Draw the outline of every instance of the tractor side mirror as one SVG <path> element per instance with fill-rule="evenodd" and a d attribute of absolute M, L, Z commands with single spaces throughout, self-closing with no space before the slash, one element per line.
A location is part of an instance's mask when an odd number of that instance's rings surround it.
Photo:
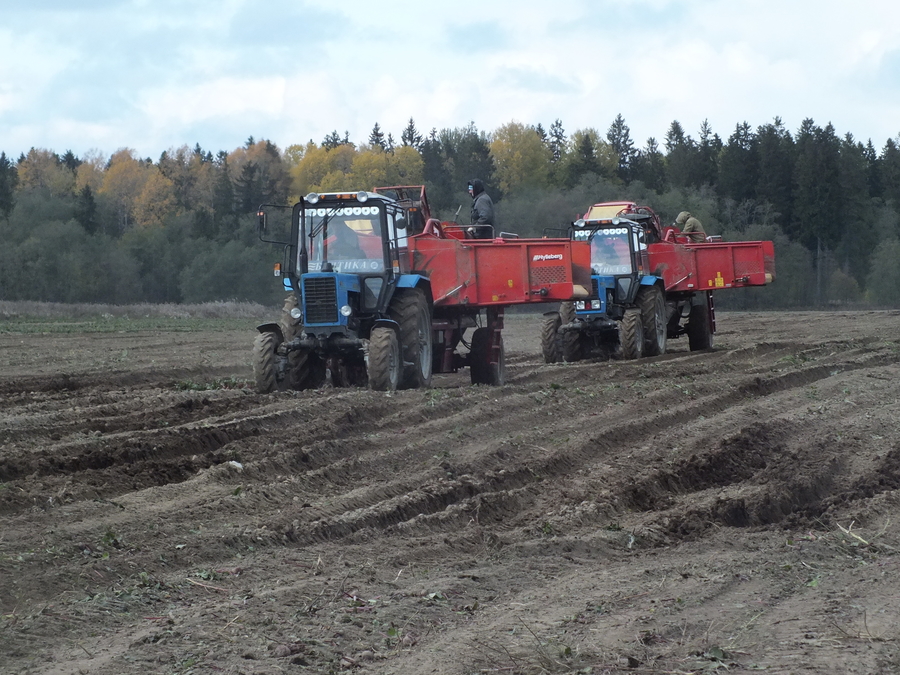
<path fill-rule="evenodd" d="M 266 212 L 264 210 L 260 209 L 257 214 L 258 218 L 257 230 L 261 234 L 266 232 L 267 228 Z"/>

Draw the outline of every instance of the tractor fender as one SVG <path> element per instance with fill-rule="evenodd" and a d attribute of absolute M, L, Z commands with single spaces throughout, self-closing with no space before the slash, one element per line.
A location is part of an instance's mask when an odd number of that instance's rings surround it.
<path fill-rule="evenodd" d="M 430 281 L 427 277 L 420 274 L 403 274 L 398 277 L 397 284 L 397 288 L 411 288 L 424 287 L 426 286 L 430 288 Z"/>
<path fill-rule="evenodd" d="M 662 282 L 662 278 L 654 275 L 648 275 L 641 277 L 639 284 L 642 286 L 652 286 Z"/>
<path fill-rule="evenodd" d="M 412 273 L 410 274 L 404 274 L 398 277 L 396 289 L 414 289 L 418 288 L 423 291 L 430 307 L 433 307 L 434 298 L 433 298 L 430 279 L 426 276 L 419 274 Z"/>
<path fill-rule="evenodd" d="M 268 333 L 274 333 L 278 338 L 279 342 L 284 342 L 284 337 L 281 326 L 277 323 L 272 323 L 266 323 L 258 325 L 257 328 L 258 332 L 263 334 Z"/>
<path fill-rule="evenodd" d="M 372 328 L 383 327 L 391 328 L 397 335 L 398 341 L 400 338 L 400 328 L 399 324 L 395 321 L 391 319 L 384 318 L 382 319 L 376 319 L 373 324 Z"/>

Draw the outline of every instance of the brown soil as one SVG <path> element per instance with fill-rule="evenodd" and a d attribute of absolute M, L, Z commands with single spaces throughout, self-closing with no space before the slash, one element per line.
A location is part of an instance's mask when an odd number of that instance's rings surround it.
<path fill-rule="evenodd" d="M 388 394 L 351 388 L 259 395 L 249 389 L 250 331 L 49 335 L 0 334 L 0 670 L 4 673 L 632 673 L 740 672 L 805 673 L 894 673 L 900 671 L 900 554 L 900 312 L 721 313 L 714 350 L 690 353 L 685 339 L 670 342 L 668 355 L 641 360 L 546 365 L 540 360 L 540 316 L 507 316 L 507 386 L 470 386 L 467 372 L 435 377 L 434 388 Z"/>

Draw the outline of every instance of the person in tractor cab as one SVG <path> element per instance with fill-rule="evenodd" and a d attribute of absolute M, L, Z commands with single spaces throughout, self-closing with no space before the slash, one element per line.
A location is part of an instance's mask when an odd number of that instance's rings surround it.
<path fill-rule="evenodd" d="M 329 251 L 329 258 L 333 260 L 345 260 L 366 258 L 366 255 L 360 247 L 359 243 L 359 239 L 355 231 L 345 223 L 339 220 L 335 220 L 330 226 L 330 235 L 326 241 Z"/>
<path fill-rule="evenodd" d="M 467 231 L 467 236 L 478 239 L 490 239 L 493 235 L 494 214 L 493 201 L 485 191 L 483 182 L 476 178 L 469 181 L 468 186 L 468 191 L 473 200 L 471 212 L 471 226 Z"/>
<path fill-rule="evenodd" d="M 688 235 L 692 243 L 700 243 L 706 241 L 706 235 L 701 222 L 697 218 L 692 216 L 688 211 L 682 211 L 677 217 L 675 222 L 681 229 L 682 234 Z"/>

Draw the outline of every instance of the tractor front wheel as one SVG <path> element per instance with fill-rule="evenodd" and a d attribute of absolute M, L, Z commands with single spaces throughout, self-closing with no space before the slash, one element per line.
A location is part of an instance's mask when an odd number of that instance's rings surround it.
<path fill-rule="evenodd" d="M 399 344 L 396 333 L 392 328 L 380 326 L 372 330 L 369 343 L 368 364 L 368 373 L 369 387 L 374 390 L 381 391 L 395 391 L 399 384 L 402 367 Z"/>
<path fill-rule="evenodd" d="M 392 318 L 398 323 L 400 330 L 400 343 L 404 366 L 400 384 L 400 388 L 426 388 L 430 386 L 432 377 L 432 331 L 431 318 L 427 299 L 421 289 L 413 289 L 399 293 L 392 303 L 389 311 Z"/>
<path fill-rule="evenodd" d="M 277 357 L 276 350 L 279 343 L 276 333 L 259 333 L 255 339 L 253 349 L 253 359 L 252 363 L 257 393 L 269 393 L 275 390 L 278 384 L 277 379 Z"/>
<path fill-rule="evenodd" d="M 638 359 L 643 356 L 644 338 L 641 310 L 636 308 L 626 309 L 620 328 L 620 340 L 622 357 L 625 359 Z"/>
<path fill-rule="evenodd" d="M 577 331 L 566 331 L 560 337 L 560 352 L 562 360 L 566 362 L 574 362 L 580 360 L 584 357 L 584 351 L 581 333 Z M 560 304 L 559 314 L 562 325 L 573 323 L 576 318 L 576 310 L 573 302 L 569 301 Z"/>
<path fill-rule="evenodd" d="M 561 337 L 558 332 L 561 322 L 560 316 L 557 311 L 545 317 L 541 331 L 541 350 L 545 363 L 556 363 L 562 360 L 561 347 Z"/>
<path fill-rule="evenodd" d="M 641 317 L 644 340 L 644 355 L 649 356 L 655 356 L 666 353 L 667 334 L 666 311 L 665 299 L 660 286 L 642 286 L 637 295 L 636 302 L 641 312 Z"/>

